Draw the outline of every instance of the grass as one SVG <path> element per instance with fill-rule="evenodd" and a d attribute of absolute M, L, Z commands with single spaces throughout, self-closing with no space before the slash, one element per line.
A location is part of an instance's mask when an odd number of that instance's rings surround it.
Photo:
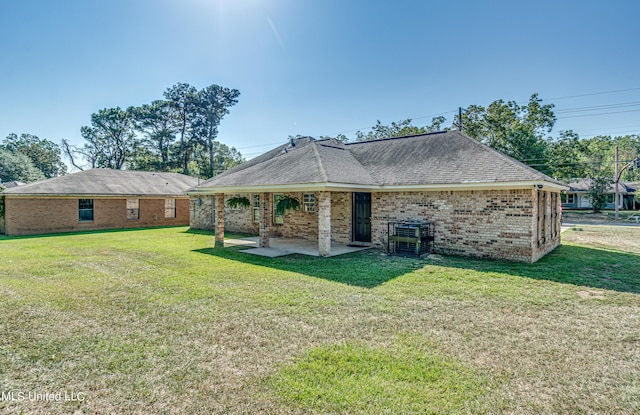
<path fill-rule="evenodd" d="M 590 209 L 573 210 L 563 209 L 563 220 L 567 222 L 580 221 L 589 221 L 594 223 L 611 222 L 615 220 L 615 210 L 603 210 L 598 213 L 595 213 Z M 640 211 L 628 210 L 619 210 L 619 221 L 622 223 L 635 223 L 634 217 L 640 215 Z"/>
<path fill-rule="evenodd" d="M 261 258 L 242 253 L 239 248 L 213 249 L 211 234 L 171 228 L 0 239 L 0 391 L 6 394 L 0 402 L 1 413 L 168 413 L 378 414 L 383 413 L 519 413 L 632 414 L 640 411 L 640 277 L 640 228 L 585 226 L 563 233 L 563 246 L 534 265 L 435 256 L 423 261 L 385 256 L 374 250 L 324 259 L 293 255 L 280 258 Z M 82 393 L 83 400 L 43 401 L 5 399 L 8 392 Z"/>

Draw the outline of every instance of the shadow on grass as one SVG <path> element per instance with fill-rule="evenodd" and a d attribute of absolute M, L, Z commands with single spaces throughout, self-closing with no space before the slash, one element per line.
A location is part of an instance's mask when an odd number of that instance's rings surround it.
<path fill-rule="evenodd" d="M 24 239 L 41 238 L 65 236 L 96 234 L 104 234 L 124 232 L 159 229 L 182 228 L 188 225 L 168 225 L 166 226 L 155 226 L 131 228 L 102 229 L 96 230 L 73 231 L 69 232 L 61 232 L 42 234 L 16 235 L 8 235 L 0 234 L 0 240 L 15 240 Z"/>
<path fill-rule="evenodd" d="M 302 274 L 335 282 L 366 288 L 373 288 L 393 279 L 421 268 L 425 265 L 424 261 L 419 261 L 395 257 L 388 257 L 376 250 L 368 250 L 326 258 L 317 257 L 295 254 L 272 258 L 264 257 L 242 253 L 242 247 L 229 247 L 225 248 L 205 248 L 192 251 L 249 264 L 268 267 Z"/>
<path fill-rule="evenodd" d="M 367 288 L 372 288 L 428 265 L 477 271 L 483 273 L 500 273 L 539 280 L 544 280 L 598 289 L 604 289 L 636 294 L 640 294 L 640 277 L 638 272 L 640 261 L 640 255 L 630 253 L 573 245 L 562 245 L 536 263 L 530 264 L 451 256 L 442 256 L 438 261 L 389 257 L 376 250 L 370 250 L 327 258 L 311 257 L 303 255 L 288 255 L 283 257 L 269 258 L 245 254 L 241 252 L 242 247 L 218 248 L 206 248 L 193 251 L 203 254 L 211 255 L 235 261 L 293 272 L 340 283 Z"/>
<path fill-rule="evenodd" d="M 534 264 L 525 264 L 464 258 L 460 257 L 445 257 L 439 265 L 481 272 L 492 272 L 569 284 L 598 289 L 604 289 L 629 293 L 640 294 L 640 255 L 632 253 L 595 248 L 576 245 L 561 245 L 551 253 Z"/>

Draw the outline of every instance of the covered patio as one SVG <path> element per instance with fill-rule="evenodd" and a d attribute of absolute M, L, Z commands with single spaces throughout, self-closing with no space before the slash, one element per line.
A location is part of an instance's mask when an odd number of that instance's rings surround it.
<path fill-rule="evenodd" d="M 249 248 L 241 252 L 256 255 L 270 257 L 278 257 L 293 254 L 299 254 L 313 256 L 320 256 L 317 242 L 303 239 L 289 238 L 271 237 L 269 247 L 260 247 L 260 236 L 249 237 L 234 239 L 224 239 L 224 247 L 239 246 L 243 246 Z M 356 252 L 370 248 L 369 246 L 353 246 L 336 243 L 331 244 L 329 254 L 324 256 L 336 256 Z"/>
<path fill-rule="evenodd" d="M 299 253 L 316 256 L 330 256 L 353 251 L 345 244 L 341 244 L 332 239 L 332 191 L 319 191 L 314 194 L 315 202 L 314 212 L 311 213 L 311 219 L 306 220 L 307 224 L 316 228 L 318 238 L 314 241 L 309 239 L 297 238 L 296 234 L 288 233 L 282 234 L 282 226 L 278 227 L 274 222 L 274 192 L 261 192 L 254 195 L 260 206 L 256 210 L 258 233 L 258 237 L 254 238 L 258 248 L 263 250 L 255 253 L 262 252 L 273 254 L 277 252 Z M 215 230 L 216 236 L 215 245 L 219 247 L 226 246 L 227 242 L 224 237 L 226 220 L 225 211 L 225 193 L 215 193 Z M 288 220 L 300 215 L 299 211 L 287 216 Z M 341 242 L 350 242 L 350 237 L 346 234 L 346 241 L 342 240 Z"/>

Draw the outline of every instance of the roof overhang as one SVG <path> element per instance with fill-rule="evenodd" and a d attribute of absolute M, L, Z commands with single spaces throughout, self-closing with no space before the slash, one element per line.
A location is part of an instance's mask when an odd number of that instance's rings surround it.
<path fill-rule="evenodd" d="M 156 199 L 167 198 L 182 198 L 186 197 L 184 193 L 180 194 L 155 195 L 133 194 L 124 194 L 120 195 L 108 194 L 40 194 L 18 193 L 0 193 L 0 196 L 3 196 L 13 198 L 55 198 L 59 199 L 64 198 L 71 198 L 76 199 L 80 198 L 85 199 L 121 199 L 130 198 L 151 199 L 158 198 Z"/>
<path fill-rule="evenodd" d="M 567 185 L 541 180 L 539 181 L 495 182 L 474 182 L 408 185 L 363 185 L 343 183 L 323 183 L 256 185 L 234 186 L 200 187 L 184 192 L 189 195 L 207 195 L 223 193 L 263 193 L 332 191 L 341 192 L 356 192 L 360 191 L 379 192 L 420 191 L 455 191 L 478 190 L 505 190 L 528 189 L 544 189 L 554 191 L 565 191 L 570 189 Z"/>

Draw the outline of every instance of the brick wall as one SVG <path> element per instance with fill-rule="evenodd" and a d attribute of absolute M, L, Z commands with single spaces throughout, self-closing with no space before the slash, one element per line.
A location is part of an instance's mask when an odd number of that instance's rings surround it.
<path fill-rule="evenodd" d="M 559 228 L 556 237 L 549 236 L 541 247 L 537 247 L 537 199 L 535 190 L 516 190 L 466 191 L 372 193 L 372 237 L 375 245 L 386 248 L 387 234 L 387 225 L 388 221 L 414 219 L 426 220 L 434 224 L 435 233 L 434 250 L 439 253 L 528 262 L 533 262 L 556 247 L 560 243 Z M 551 235 L 551 223 L 549 219 L 545 232 Z M 550 210 L 550 202 L 546 208 Z"/>
<path fill-rule="evenodd" d="M 160 226 L 185 225 L 189 223 L 189 200 L 185 198 L 176 198 L 176 218 L 165 218 L 165 203 L 164 198 L 150 199 L 139 198 L 139 206 L 140 212 L 138 220 L 127 220 L 126 213 L 126 199 L 106 198 L 94 198 L 94 220 L 89 222 L 79 222 L 78 217 L 78 198 L 30 198 L 8 197 L 6 201 L 6 234 L 11 235 L 36 234 L 90 230 L 129 228 Z"/>
<path fill-rule="evenodd" d="M 388 221 L 415 219 L 431 221 L 435 227 L 434 250 L 439 253 L 528 262 L 534 262 L 559 245 L 560 241 L 560 228 L 559 217 L 553 213 L 559 208 L 560 201 L 559 194 L 553 200 L 550 192 L 546 192 L 544 207 L 546 219 L 542 231 L 545 238 L 539 238 L 538 207 L 538 189 L 515 190 L 453 191 L 427 192 L 372 192 L 372 241 L 376 246 L 386 249 Z M 300 210 L 287 212 L 284 223 L 269 226 L 271 235 L 276 236 L 318 240 L 318 213 Z M 331 192 L 331 241 L 347 244 L 352 241 L 352 192 Z M 225 228 L 227 232 L 238 232 L 258 235 L 258 224 L 253 221 L 253 209 L 231 209 L 227 207 L 225 211 Z M 225 199 L 234 196 L 246 196 L 253 202 L 251 194 L 228 194 Z M 302 201 L 302 193 L 285 193 L 298 198 Z"/>
<path fill-rule="evenodd" d="M 5 207 L 4 200 L 5 200 L 4 196 L 0 195 L 0 234 L 4 234 L 5 232 L 5 212 L 4 205 Z"/>
<path fill-rule="evenodd" d="M 215 196 L 210 195 L 206 196 L 192 196 L 190 199 L 190 228 L 198 230 L 213 230 L 215 221 Z"/>
<path fill-rule="evenodd" d="M 270 235 L 276 237 L 300 238 L 310 240 L 318 240 L 318 212 L 305 212 L 301 206 L 300 210 L 286 212 L 283 224 L 273 224 L 273 219 L 270 228 Z M 331 236 L 333 241 L 345 244 L 351 242 L 351 192 L 331 192 L 331 213 L 332 223 Z M 258 235 L 259 231 L 259 226 L 257 222 L 253 222 L 253 207 L 232 209 L 226 205 L 225 210 L 225 232 L 232 232 Z M 191 226 L 195 229 L 201 229 L 214 230 L 214 224 L 206 219 L 212 218 L 211 210 L 215 211 L 215 203 L 212 199 L 204 200 L 212 196 L 200 196 L 203 202 L 197 203 L 198 196 L 192 196 L 191 201 Z M 225 194 L 225 200 L 234 197 L 246 197 L 253 203 L 253 194 Z M 302 205 L 303 193 L 295 192 L 293 193 L 280 193 L 298 198 Z M 314 193 L 317 202 L 319 193 Z"/>

